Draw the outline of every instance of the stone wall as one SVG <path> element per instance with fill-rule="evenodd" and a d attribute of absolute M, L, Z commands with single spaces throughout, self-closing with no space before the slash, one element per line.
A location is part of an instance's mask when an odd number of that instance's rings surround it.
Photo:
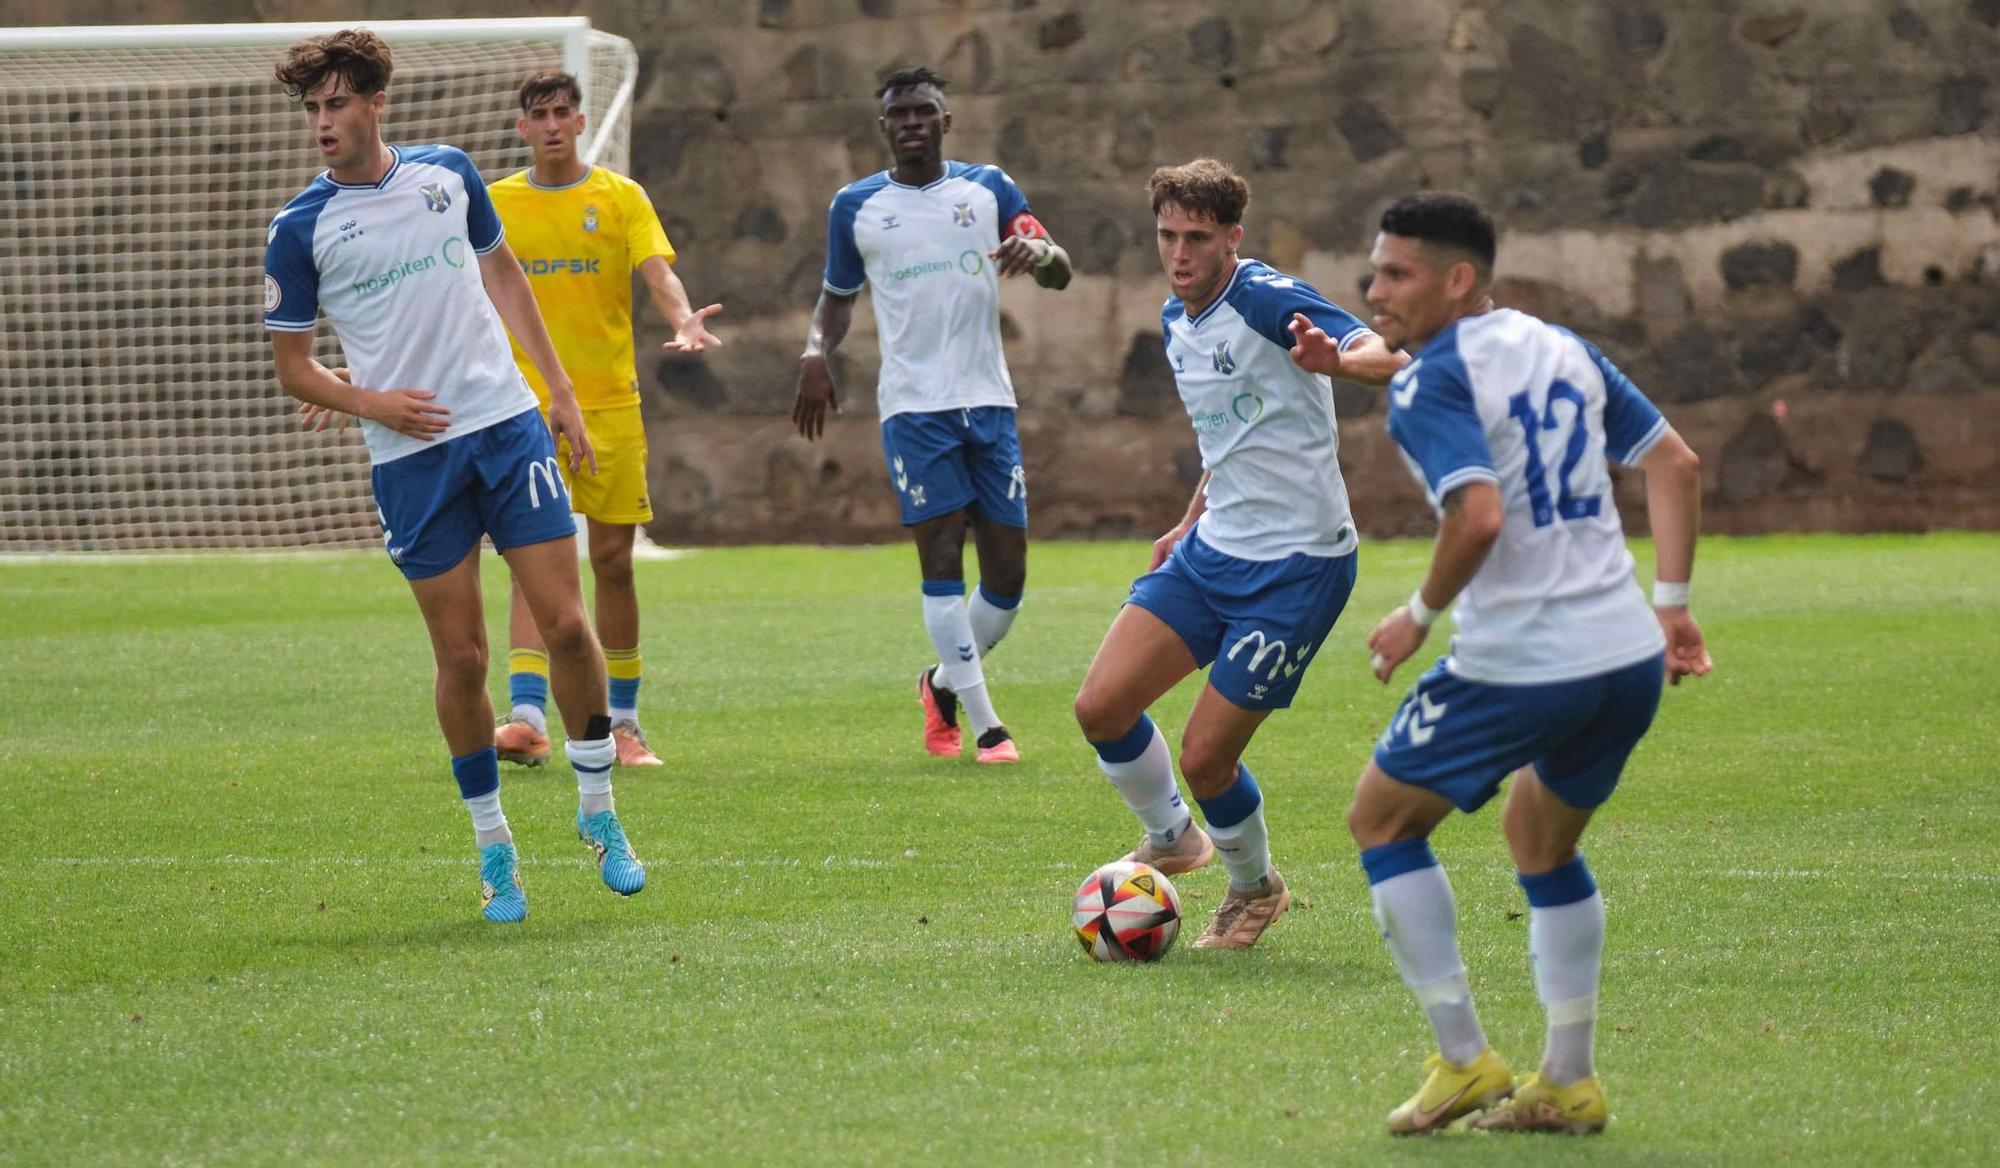
<path fill-rule="evenodd" d="M 1074 0 L 612 0 L 522 6 L 515 15 L 579 11 L 637 43 L 644 62 L 632 164 L 663 213 L 693 296 L 724 302 L 727 348 L 705 359 L 643 359 L 659 539 L 681 542 L 885 539 L 897 522 L 873 422 L 874 342 L 865 308 L 840 356 L 845 415 L 813 446 L 789 429 L 795 367 L 824 256 L 826 204 L 839 185 L 886 165 L 868 94 L 881 70 L 929 62 L 953 78 L 951 156 L 1004 164 L 1075 259 L 1079 278 L 1059 295 L 1015 281 L 1003 293 L 1003 330 L 1019 395 L 1037 535 L 1151 535 L 1177 517 L 1199 466 L 1159 348 L 1159 272 L 1142 183 L 1154 165 L 1212 154 L 1244 168 L 1255 188 L 1245 248 L 1356 308 L 1373 221 L 1392 198 L 1422 186 L 1462 189 L 1487 201 L 1503 225 L 1500 300 L 1574 327 L 1603 346 L 1665 409 L 1704 457 L 1711 530 L 2000 527 L 2000 0 L 1750 0 L 1692 5 L 1658 0 L 1269 0 L 1259 3 Z M 1362 526 L 1378 534 L 1429 530 L 1426 509 L 1386 441 L 1374 392 L 1338 386 L 1344 461 Z M 28 23 L 341 18 L 353 8 L 310 0 L 5 0 Z M 491 2 L 371 3 L 376 18 L 496 12 Z M 666 337 L 648 320 L 641 352 Z"/>

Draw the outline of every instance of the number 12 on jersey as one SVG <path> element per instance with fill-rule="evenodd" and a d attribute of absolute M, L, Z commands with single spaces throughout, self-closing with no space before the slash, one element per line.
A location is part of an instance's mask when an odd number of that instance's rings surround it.
<path fill-rule="evenodd" d="M 1538 528 L 1550 525 L 1558 517 L 1567 521 L 1599 515 L 1602 502 L 1602 493 L 1579 496 L 1573 492 L 1571 480 L 1590 443 L 1584 420 L 1587 402 L 1581 390 L 1559 379 L 1551 384 L 1544 409 L 1538 415 L 1527 390 L 1509 397 L 1509 413 L 1524 427 L 1526 462 L 1525 474 L 1533 521 Z M 1558 472 L 1557 496 L 1552 507 L 1548 472 L 1540 451 L 1540 431 L 1558 431 L 1565 424 L 1556 404 L 1566 401 L 1574 407 L 1567 421 L 1571 429 Z"/>

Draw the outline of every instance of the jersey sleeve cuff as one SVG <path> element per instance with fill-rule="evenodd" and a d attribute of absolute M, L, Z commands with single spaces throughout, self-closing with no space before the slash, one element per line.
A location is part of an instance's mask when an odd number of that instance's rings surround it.
<path fill-rule="evenodd" d="M 1492 468 L 1484 466 L 1467 466 L 1452 471 L 1443 476 L 1433 488 L 1432 492 L 1435 498 L 1441 501 L 1454 490 L 1471 482 L 1489 482 L 1497 484 L 1499 480 L 1496 473 Z"/>
<path fill-rule="evenodd" d="M 1635 466 L 1664 435 L 1668 427 L 1667 419 L 1661 415 L 1646 433 L 1625 452 L 1610 454 L 1613 459 L 1623 465 Z"/>
<path fill-rule="evenodd" d="M 316 321 L 295 322 L 267 319 L 264 323 L 267 330 L 272 331 L 302 332 L 311 331 L 316 327 Z"/>
<path fill-rule="evenodd" d="M 489 244 L 483 247 L 475 246 L 475 254 L 484 255 L 489 254 L 506 241 L 504 227 Z"/>
<path fill-rule="evenodd" d="M 1376 335 L 1372 329 L 1364 326 L 1352 330 L 1341 338 L 1338 344 L 1338 350 L 1343 353 L 1367 338 Z"/>
<path fill-rule="evenodd" d="M 858 284 L 850 288 L 841 288 L 827 281 L 823 281 L 822 286 L 825 291 L 841 296 L 856 296 L 865 284 Z"/>

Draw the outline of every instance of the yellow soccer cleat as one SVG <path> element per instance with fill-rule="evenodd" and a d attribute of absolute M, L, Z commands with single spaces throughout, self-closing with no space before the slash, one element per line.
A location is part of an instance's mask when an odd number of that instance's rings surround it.
<path fill-rule="evenodd" d="M 1467 1065 L 1448 1063 L 1440 1053 L 1429 1056 L 1424 1065 L 1429 1073 L 1418 1093 L 1389 1114 L 1387 1124 L 1392 1135 L 1424 1134 L 1444 1129 L 1452 1122 L 1506 1098 L 1515 1088 L 1514 1076 L 1504 1059 L 1489 1048 Z"/>
<path fill-rule="evenodd" d="M 1601 1132 L 1608 1122 L 1608 1108 L 1601 1084 L 1595 1075 L 1565 1086 L 1543 1081 L 1538 1074 L 1530 1074 L 1521 1079 L 1510 1098 L 1501 1101 L 1461 1125 L 1468 1131 L 1520 1131 L 1553 1132 L 1581 1135 Z"/>

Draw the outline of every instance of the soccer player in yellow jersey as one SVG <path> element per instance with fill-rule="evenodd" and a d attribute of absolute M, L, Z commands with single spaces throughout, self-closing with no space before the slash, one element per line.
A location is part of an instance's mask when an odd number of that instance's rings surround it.
<path fill-rule="evenodd" d="M 562 471 L 573 509 L 585 517 L 595 589 L 595 626 L 605 650 L 612 731 L 620 766 L 660 766 L 638 723 L 637 698 L 641 677 L 639 613 L 632 566 L 636 529 L 653 518 L 647 487 L 647 451 L 634 356 L 631 275 L 636 269 L 658 313 L 676 333 L 666 350 L 693 354 L 724 343 L 706 329 L 706 319 L 722 310 L 718 303 L 693 311 L 684 287 L 670 266 L 677 256 L 644 189 L 631 179 L 582 161 L 575 146 L 585 124 L 579 84 L 568 72 L 537 72 L 522 84 L 517 132 L 532 147 L 533 167 L 490 184 L 490 195 L 521 265 L 529 278 L 558 355 L 571 375 L 597 461 L 596 470 Z M 538 767 L 551 757 L 544 712 L 548 694 L 549 656 L 517 586 L 510 600 L 509 690 L 513 710 L 495 734 L 500 759 Z M 515 360 L 547 412 L 549 399 L 538 369 L 515 340 Z"/>

